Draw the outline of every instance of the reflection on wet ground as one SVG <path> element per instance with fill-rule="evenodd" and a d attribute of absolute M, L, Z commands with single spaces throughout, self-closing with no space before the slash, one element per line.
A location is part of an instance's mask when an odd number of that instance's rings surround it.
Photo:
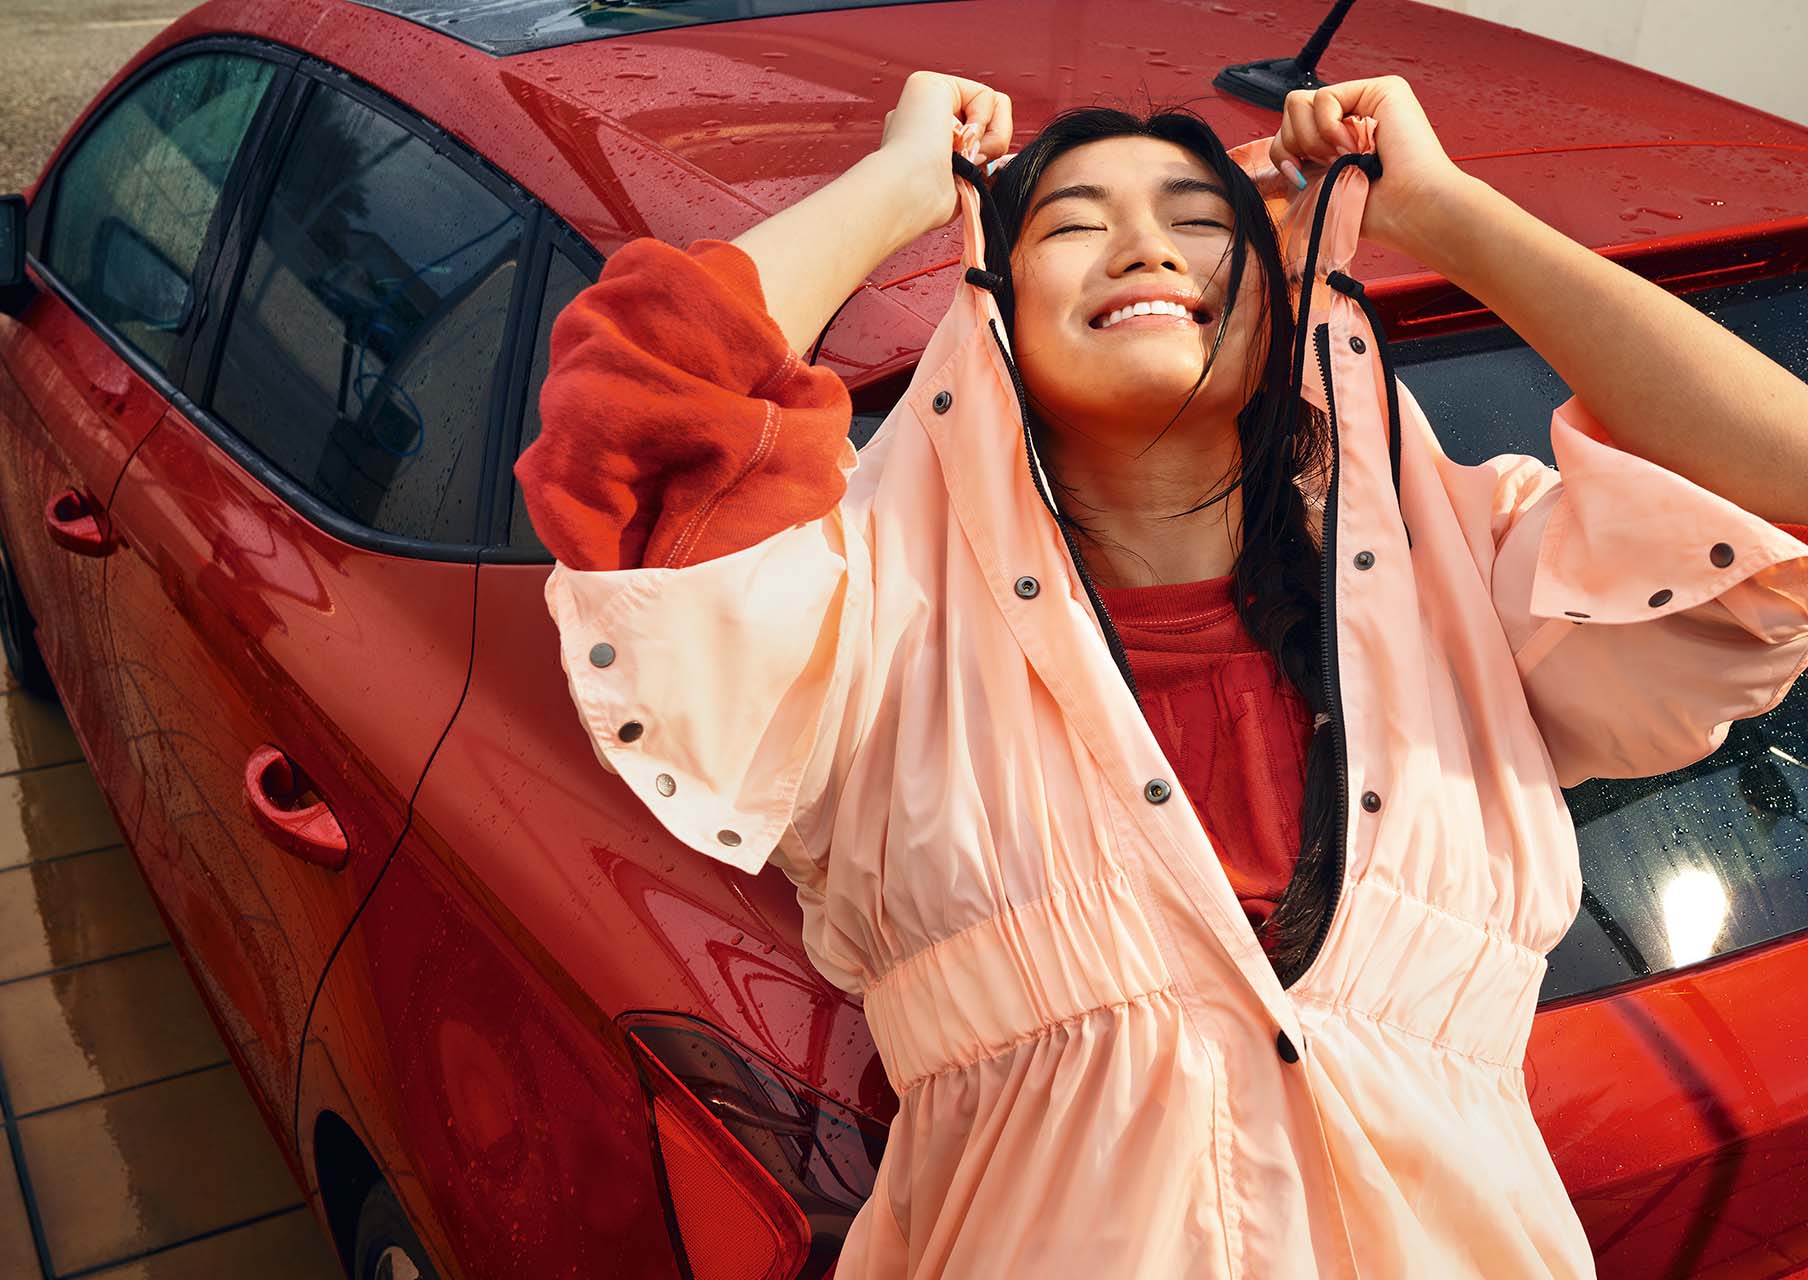
<path fill-rule="evenodd" d="M 0 1119 L 0 1280 L 82 1277 L 94 1280 L 167 1280 L 244 1274 L 274 1280 L 330 1280 L 341 1272 L 186 974 L 59 707 L 19 690 L 0 662 Z"/>

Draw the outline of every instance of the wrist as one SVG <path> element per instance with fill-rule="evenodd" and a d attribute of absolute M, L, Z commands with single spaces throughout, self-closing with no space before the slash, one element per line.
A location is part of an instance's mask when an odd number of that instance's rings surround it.
<path fill-rule="evenodd" d="M 848 181 L 858 183 L 887 243 L 885 257 L 944 224 L 950 215 L 953 195 L 951 170 L 938 182 L 924 172 L 920 161 L 880 147 L 861 159 L 844 175 Z"/>
<path fill-rule="evenodd" d="M 1479 178 L 1461 173 L 1429 197 L 1411 202 L 1411 213 L 1398 230 L 1397 247 L 1458 286 L 1474 258 L 1476 237 L 1489 235 L 1489 227 L 1496 226 L 1509 209 L 1518 209 L 1511 201 Z"/>

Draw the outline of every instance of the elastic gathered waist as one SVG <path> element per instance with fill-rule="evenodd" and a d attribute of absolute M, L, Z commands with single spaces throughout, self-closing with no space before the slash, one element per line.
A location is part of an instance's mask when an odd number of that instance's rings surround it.
<path fill-rule="evenodd" d="M 1367 1018 L 1458 1055 L 1495 1067 L 1518 1069 L 1523 1062 L 1546 962 L 1542 953 L 1379 881 L 1361 880 L 1345 884 L 1339 934 L 1327 940 L 1322 965 L 1290 992 L 1296 1000 L 1328 1007 L 1342 1016 Z"/>
<path fill-rule="evenodd" d="M 1057 888 L 1046 897 L 1006 911 L 911 955 L 868 985 L 864 994 L 866 1020 L 893 1088 L 900 1096 L 933 1075 L 990 1058 L 1063 1022 L 1173 986 L 1127 877 L 1120 873 L 1073 888 Z"/>

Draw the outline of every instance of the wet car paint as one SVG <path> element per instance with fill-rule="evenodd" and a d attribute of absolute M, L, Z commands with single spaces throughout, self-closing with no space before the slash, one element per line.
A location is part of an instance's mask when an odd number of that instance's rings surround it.
<path fill-rule="evenodd" d="M 449 1274 L 488 1275 L 508 1257 L 560 1274 L 628 1260 L 663 1275 L 647 1150 L 613 1017 L 634 1007 L 685 1010 L 813 1088 L 883 1119 L 895 1108 L 854 1000 L 814 972 L 798 938 L 795 890 L 776 869 L 750 879 L 691 858 L 602 771 L 570 710 L 540 593 L 544 566 L 487 564 L 400 586 L 444 625 L 406 648 L 377 633 L 345 645 L 341 717 L 307 723 L 302 684 L 267 691 L 324 779 L 341 753 L 379 770 L 338 795 L 368 810 L 365 841 L 339 877 L 232 837 L 248 883 L 277 882 L 263 944 L 189 900 L 207 869 L 167 830 L 134 846 L 214 1001 L 239 1033 L 234 1053 L 261 1089 L 325 1220 L 314 1138 L 326 1113 L 357 1131 Z M 1277 117 L 1210 90 L 1217 66 L 1292 50 L 1324 6 L 1005 4 L 886 8 L 677 29 L 496 59 L 373 8 L 247 0 L 205 5 L 157 36 L 141 57 L 207 31 L 248 31 L 316 55 L 381 88 L 487 156 L 606 253 L 635 236 L 729 238 L 830 178 L 871 148 L 909 70 L 923 65 L 985 79 L 1013 95 L 1021 139 L 1057 109 L 1107 95 L 1194 102 L 1229 142 L 1273 132 Z M 1799 1223 L 1808 1081 L 1794 1017 L 1780 1004 L 1803 960 L 1789 942 L 1541 1013 L 1527 1064 L 1529 1095 L 1608 1274 L 1677 1274 L 1719 1262 L 1736 1275 L 1767 1275 L 1808 1261 Z M 1453 158 L 1567 234 L 1602 251 L 1799 223 L 1807 130 L 1657 77 L 1471 19 L 1400 2 L 1363 6 L 1320 67 L 1327 79 L 1395 70 L 1411 80 Z M 233 715 L 253 715 L 257 657 L 224 654 L 234 627 L 285 640 L 278 672 L 320 660 L 330 617 L 370 617 L 400 580 L 331 546 L 224 463 L 160 453 L 161 437 L 127 509 L 194 553 L 158 590 L 189 602 L 159 621 L 197 638 L 140 730 L 207 734 L 207 716 L 180 708 L 180 680 L 228 679 L 242 693 Z M 11 371 L 52 359 L 70 386 L 44 394 L 62 472 L 40 463 L 30 496 L 0 491 L 9 521 L 78 472 L 106 496 L 163 405 L 106 364 L 104 343 L 60 315 L 6 349 Z M 894 255 L 839 317 L 822 358 L 858 386 L 910 366 L 952 291 L 952 226 Z M 142 810 L 143 768 L 104 740 L 125 718 L 78 694 L 70 715 L 121 814 Z M 100 592 L 71 582 L 59 679 L 119 661 L 114 641 L 72 608 Z M 204 533 L 220 500 L 238 531 L 274 534 L 268 566 L 230 555 L 209 570 Z M 1421 276 L 1420 264 L 1366 244 L 1350 269 L 1378 294 Z M 381 715 L 370 690 L 424 690 L 401 717 Z M 123 401 L 116 425 L 84 423 L 82 403 Z M 283 1046 L 301 1059 L 295 1087 L 281 1083 Z M 47 564 L 25 575 L 36 585 L 67 577 Z M 141 618 L 162 608 L 140 576 Z"/>

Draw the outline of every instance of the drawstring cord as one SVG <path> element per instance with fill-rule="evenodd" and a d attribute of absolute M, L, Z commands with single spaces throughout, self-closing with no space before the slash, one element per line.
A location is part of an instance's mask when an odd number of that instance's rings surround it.
<path fill-rule="evenodd" d="M 1328 273 L 1327 282 L 1340 291 L 1355 299 L 1361 308 L 1375 339 L 1386 391 L 1390 471 L 1397 504 L 1401 511 L 1408 547 L 1412 545 L 1410 530 L 1405 524 L 1401 502 L 1401 433 L 1397 391 L 1389 347 L 1376 306 L 1367 296 L 1363 284 L 1339 270 Z"/>

